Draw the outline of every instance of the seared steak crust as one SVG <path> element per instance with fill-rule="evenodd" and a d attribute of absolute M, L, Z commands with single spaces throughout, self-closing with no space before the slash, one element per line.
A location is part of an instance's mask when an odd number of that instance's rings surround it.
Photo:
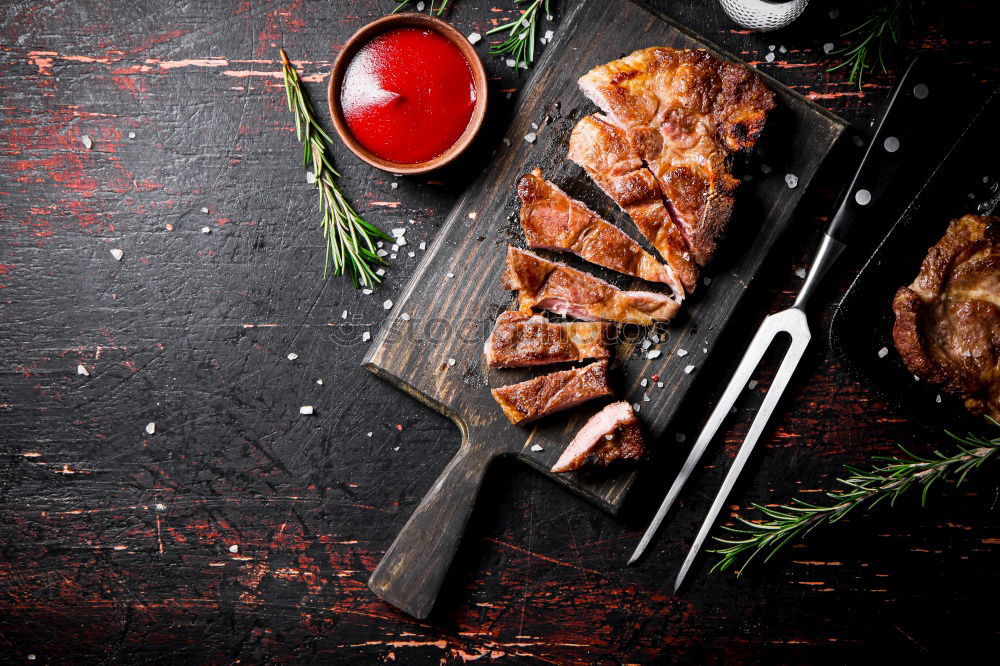
<path fill-rule="evenodd" d="M 489 367 L 521 367 L 579 361 L 594 358 L 606 358 L 610 355 L 606 343 L 610 326 L 603 323 L 580 322 L 550 323 L 544 316 L 521 310 L 504 312 L 499 317 L 484 349 Z"/>
<path fill-rule="evenodd" d="M 607 321 L 645 325 L 670 319 L 676 314 L 679 304 L 666 295 L 642 291 L 623 291 L 598 278 L 560 263 L 548 261 L 530 252 L 509 245 L 502 285 L 505 289 L 518 291 L 519 307 L 546 309 L 561 315 L 569 314 L 578 319 Z"/>
<path fill-rule="evenodd" d="M 584 402 L 613 394 L 608 382 L 608 361 L 601 360 L 583 367 L 555 372 L 516 384 L 504 386 L 492 390 L 493 397 L 501 407 L 510 422 L 516 425 L 524 424 L 556 412 L 571 408 Z"/>
<path fill-rule="evenodd" d="M 677 222 L 683 227 L 691 252 L 699 265 L 704 265 L 714 253 L 716 242 L 728 222 L 738 181 L 730 173 L 728 158 L 732 153 L 752 149 L 762 131 L 769 111 L 775 107 L 773 94 L 754 72 L 742 65 L 718 59 L 704 50 L 655 47 L 637 51 L 623 58 L 595 68 L 579 79 L 580 88 L 605 114 L 607 121 L 622 129 L 631 147 L 655 176 Z"/>
<path fill-rule="evenodd" d="M 913 283 L 898 290 L 892 303 L 896 319 L 893 331 L 895 345 L 910 371 L 924 381 L 942 385 L 944 391 L 963 397 L 967 408 L 974 414 L 985 414 L 1000 420 L 1000 241 L 1000 218 L 968 215 L 953 221 L 939 242 L 930 248 Z"/>
<path fill-rule="evenodd" d="M 652 281 L 670 284 L 677 282 L 671 271 L 620 229 L 604 220 L 584 204 L 571 198 L 557 186 L 543 178 L 541 170 L 537 168 L 519 180 L 517 191 L 521 202 L 520 221 L 529 247 L 571 252 L 593 263 L 618 272 Z"/>
<path fill-rule="evenodd" d="M 638 460 L 645 454 L 646 444 L 639 421 L 628 402 L 611 403 L 592 417 L 580 430 L 552 468 L 552 472 L 563 472 L 572 471 L 588 465 L 607 466 L 616 461 L 623 460 Z"/>

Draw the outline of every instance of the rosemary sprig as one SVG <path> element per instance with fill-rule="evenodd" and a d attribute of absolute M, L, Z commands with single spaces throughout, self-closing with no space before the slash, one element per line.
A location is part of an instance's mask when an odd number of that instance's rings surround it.
<path fill-rule="evenodd" d="M 435 0 L 429 0 L 427 9 L 429 13 L 441 16 L 451 0 L 442 0 L 435 11 Z M 408 6 L 413 3 L 413 0 L 393 0 L 397 6 L 390 12 L 394 14 L 410 7 Z"/>
<path fill-rule="evenodd" d="M 767 519 L 760 522 L 753 522 L 738 516 L 739 525 L 735 527 L 723 526 L 734 538 L 713 537 L 726 546 L 712 552 L 722 556 L 712 569 L 725 571 L 742 560 L 741 572 L 757 554 L 767 551 L 765 562 L 788 542 L 805 536 L 820 525 L 838 521 L 858 507 L 873 508 L 887 499 L 892 506 L 898 498 L 912 489 L 921 489 L 921 506 L 925 506 L 929 490 L 936 481 L 954 477 L 958 486 L 964 481 L 968 473 L 980 467 L 1000 451 L 1000 436 L 988 440 L 972 435 L 963 438 L 946 431 L 947 436 L 957 443 L 958 451 L 950 455 L 935 451 L 932 457 L 916 456 L 900 446 L 906 457 L 875 457 L 879 463 L 866 471 L 845 465 L 848 476 L 837 480 L 847 486 L 847 490 L 825 493 L 834 503 L 827 505 L 812 504 L 793 497 L 791 505 L 772 507 L 753 504 Z M 994 425 L 1000 427 L 1000 422 L 988 419 Z"/>
<path fill-rule="evenodd" d="M 294 114 L 297 138 L 303 145 L 303 166 L 312 168 L 314 183 L 320 194 L 321 224 L 325 242 L 324 279 L 331 270 L 335 276 L 349 273 L 356 289 L 362 285 L 370 287 L 382 280 L 373 269 L 373 265 L 386 263 L 376 254 L 375 239 L 392 240 L 384 232 L 366 221 L 357 213 L 335 181 L 341 175 L 333 168 L 327 144 L 332 144 L 332 140 L 316 121 L 312 106 L 302 87 L 298 73 L 282 48 L 280 52 L 283 64 L 284 86 L 289 109 Z"/>
<path fill-rule="evenodd" d="M 516 20 L 496 27 L 488 31 L 487 35 L 507 30 L 508 36 L 505 41 L 491 47 L 490 54 L 501 55 L 509 54 L 513 56 L 515 70 L 519 75 L 521 67 L 525 69 L 534 62 L 536 37 L 539 23 L 540 8 L 544 8 L 546 19 L 551 21 L 553 17 L 550 8 L 550 0 L 514 0 L 515 4 L 531 1 L 524 11 Z"/>
<path fill-rule="evenodd" d="M 841 36 L 851 41 L 847 47 L 835 52 L 843 58 L 840 63 L 827 70 L 831 72 L 846 67 L 850 68 L 849 83 L 856 83 L 860 89 L 866 72 L 878 64 L 883 72 L 887 71 L 884 58 L 887 48 L 898 43 L 904 30 L 912 25 L 913 13 L 916 8 L 924 0 L 883 0 L 879 5 L 872 9 L 862 23 L 844 32 Z"/>

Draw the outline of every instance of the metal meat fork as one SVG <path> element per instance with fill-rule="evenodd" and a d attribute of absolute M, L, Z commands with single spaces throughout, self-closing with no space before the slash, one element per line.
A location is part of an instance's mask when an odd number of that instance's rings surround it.
<path fill-rule="evenodd" d="M 873 201 L 874 188 L 880 181 L 876 174 L 866 174 L 870 184 L 867 189 L 857 188 L 873 149 L 883 144 L 883 133 L 888 119 L 903 91 L 909 91 L 914 86 L 909 82 L 915 59 L 897 83 L 877 129 L 853 178 L 843 195 L 836 213 L 825 232 L 804 284 L 791 309 L 767 316 L 755 335 L 723 394 L 708 420 L 654 518 L 628 563 L 635 563 L 641 556 L 738 397 L 748 382 L 764 354 L 779 334 L 788 333 L 791 342 L 771 385 L 738 453 L 726 475 L 722 486 L 715 498 L 688 553 L 675 582 L 674 592 L 679 588 L 713 526 L 725 502 L 811 339 L 805 307 L 823 277 L 845 248 L 844 237 L 848 228 L 861 211 Z"/>

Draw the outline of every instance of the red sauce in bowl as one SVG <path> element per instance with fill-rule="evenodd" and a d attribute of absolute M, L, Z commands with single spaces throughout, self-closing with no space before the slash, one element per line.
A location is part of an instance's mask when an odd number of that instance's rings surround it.
<path fill-rule="evenodd" d="M 415 28 L 397 28 L 376 36 L 356 53 L 346 68 L 341 85 L 340 104 L 348 129 L 361 145 L 382 159 L 401 164 L 413 164 L 427 161 L 441 155 L 457 142 L 468 126 L 476 104 L 477 92 L 471 67 L 459 48 L 435 30 Z"/>

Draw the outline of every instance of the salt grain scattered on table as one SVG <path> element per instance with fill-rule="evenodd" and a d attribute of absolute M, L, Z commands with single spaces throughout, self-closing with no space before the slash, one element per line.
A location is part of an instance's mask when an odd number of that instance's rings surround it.
<path fill-rule="evenodd" d="M 781 45 L 778 50 L 782 53 L 787 53 L 787 48 L 783 45 Z"/>
<path fill-rule="evenodd" d="M 879 358 L 884 358 L 888 355 L 889 351 L 888 351 L 887 347 L 882 347 L 877 353 Z"/>
<path fill-rule="evenodd" d="M 774 61 L 775 59 L 775 55 L 773 52 L 769 52 L 765 57 L 765 61 L 770 63 Z"/>
<path fill-rule="evenodd" d="M 412 251 L 411 251 L 407 253 L 408 258 L 409 257 L 414 257 L 415 255 L 416 254 Z"/>
<path fill-rule="evenodd" d="M 310 415 L 314 414 L 314 407 L 311 405 L 300 406 L 299 414 L 304 415 Z"/>
<path fill-rule="evenodd" d="M 376 254 L 380 257 L 384 257 L 388 255 L 387 251 L 383 249 L 377 249 Z"/>
<path fill-rule="evenodd" d="M 554 32 L 550 29 L 545 32 L 544 37 L 547 41 L 551 41 L 554 36 Z"/>
<path fill-rule="evenodd" d="M 384 301 L 383 306 L 384 309 L 387 310 L 391 309 L 393 305 L 392 299 L 388 299 Z"/>
<path fill-rule="evenodd" d="M 397 244 L 393 244 L 390 249 L 394 252 L 397 252 L 399 249 L 399 245 Z"/>
<path fill-rule="evenodd" d="M 362 290 L 362 294 L 367 295 L 369 295 L 373 293 L 373 292 L 371 289 L 367 288 L 363 288 Z"/>
<path fill-rule="evenodd" d="M 309 184 L 314 184 L 316 183 L 316 179 L 315 174 L 311 171 L 306 171 L 306 182 Z"/>
<path fill-rule="evenodd" d="M 380 268 L 376 270 L 376 275 L 380 276 L 384 276 L 385 274 L 385 269 L 381 268 Z"/>
<path fill-rule="evenodd" d="M 410 316 L 409 314 L 404 312 L 400 315 L 401 319 L 405 321 L 409 321 L 410 320 Z"/>
<path fill-rule="evenodd" d="M 448 358 L 447 361 L 448 366 L 453 366 L 456 364 L 456 360 L 453 358 Z"/>
<path fill-rule="evenodd" d="M 114 248 L 110 250 L 110 253 L 116 261 L 121 261 L 123 257 L 123 250 L 116 248 Z"/>
<path fill-rule="evenodd" d="M 941 403 L 942 401 L 942 396 L 939 394 L 938 394 L 935 399 L 936 403 Z"/>
<path fill-rule="evenodd" d="M 446 278 L 450 278 L 449 279 L 454 277 L 454 273 L 449 272 L 449 273 L 446 274 Z"/>
<path fill-rule="evenodd" d="M 404 235 L 407 231 L 405 227 L 398 227 L 391 230 L 392 235 L 397 238 Z"/>
<path fill-rule="evenodd" d="M 647 360 L 648 359 L 653 359 L 657 358 L 661 355 L 661 351 L 657 350 L 652 350 L 646 353 Z"/>
<path fill-rule="evenodd" d="M 287 355 L 287 359 L 290 361 L 294 361 L 298 358 L 298 354 L 293 352 Z"/>
<path fill-rule="evenodd" d="M 795 275 L 803 280 L 806 276 L 806 269 L 804 268 L 800 268 L 795 270 Z"/>
<path fill-rule="evenodd" d="M 656 384 L 658 388 L 662 388 L 664 387 L 664 383 L 662 381 L 658 381 Z"/>
<path fill-rule="evenodd" d="M 890 136 L 885 139 L 883 143 L 884 149 L 888 152 L 892 153 L 897 152 L 900 146 L 900 142 L 898 138 L 893 136 Z"/>
<path fill-rule="evenodd" d="M 536 444 L 531 446 L 531 451 L 535 452 L 539 452 L 545 450 L 539 445 Z"/>
<path fill-rule="evenodd" d="M 371 336 L 369 332 L 366 331 L 362 333 L 362 341 L 366 341 L 365 342 L 369 341 Z"/>
<path fill-rule="evenodd" d="M 477 32 L 472 32 L 474 33 L 469 34 L 467 38 L 471 44 L 475 44 L 479 42 L 482 38 L 481 34 Z"/>
<path fill-rule="evenodd" d="M 365 435 L 370 438 L 373 434 L 373 432 L 369 432 Z"/>
<path fill-rule="evenodd" d="M 644 378 L 640 381 L 640 385 L 645 388 L 648 384 L 648 380 L 645 378 Z"/>
<path fill-rule="evenodd" d="M 347 319 L 348 317 L 348 310 L 344 309 L 341 316 L 342 319 Z"/>
<path fill-rule="evenodd" d="M 87 135 L 81 135 L 81 141 L 85 148 L 89 151 L 92 147 L 92 142 L 91 138 Z"/>
<path fill-rule="evenodd" d="M 652 342 L 648 339 L 643 341 L 641 346 L 644 350 L 649 348 L 652 344 Z"/>
<path fill-rule="evenodd" d="M 505 137 L 502 140 L 505 146 L 510 146 L 511 144 L 511 140 Z"/>
<path fill-rule="evenodd" d="M 233 553 L 237 553 L 239 550 L 239 546 L 236 544 L 234 544 L 229 547 L 229 552 Z"/>
<path fill-rule="evenodd" d="M 648 394 L 644 393 L 643 394 L 643 402 L 649 402 L 649 399 Z"/>
<path fill-rule="evenodd" d="M 687 355 L 688 351 L 684 349 L 678 349 L 676 353 L 678 357 L 683 357 Z"/>
<path fill-rule="evenodd" d="M 855 194 L 855 198 L 856 202 L 860 205 L 866 205 L 871 202 L 872 196 L 870 192 L 866 189 L 859 189 Z"/>
<path fill-rule="evenodd" d="M 635 412 L 639 412 L 641 408 L 641 405 L 638 403 L 633 403 L 633 409 Z"/>
<path fill-rule="evenodd" d="M 396 259 L 397 255 L 394 253 L 390 253 L 389 258 L 392 260 Z"/>
<path fill-rule="evenodd" d="M 834 20 L 838 18 L 841 12 L 837 9 L 833 9 L 828 12 L 830 19 L 834 19 Z"/>
<path fill-rule="evenodd" d="M 529 143 L 530 144 L 535 142 L 537 137 L 537 136 L 535 132 L 530 132 L 524 136 L 525 141 Z"/>
<path fill-rule="evenodd" d="M 155 432 L 155 422 L 149 422 L 145 427 L 145 431 L 149 434 L 154 434 Z"/>
<path fill-rule="evenodd" d="M 514 68 L 516 64 L 515 60 L 513 59 L 508 58 L 505 62 L 508 67 Z"/>
<path fill-rule="evenodd" d="M 130 131 L 128 134 L 128 138 L 130 139 L 134 139 L 136 138 L 136 134 L 134 131 Z"/>
<path fill-rule="evenodd" d="M 689 365 L 685 367 L 684 372 L 685 374 L 689 374 L 695 369 L 695 365 Z"/>
<path fill-rule="evenodd" d="M 77 369 L 77 373 L 78 375 L 89 376 L 90 374 L 86 367 L 82 364 L 78 364 Z"/>
<path fill-rule="evenodd" d="M 206 226 L 204 227 L 202 227 L 201 232 L 204 234 L 209 234 L 212 232 L 211 231 L 210 227 Z"/>
<path fill-rule="evenodd" d="M 209 209 L 207 207 L 203 207 L 202 206 L 201 211 L 203 214 L 207 214 L 209 213 Z"/>
<path fill-rule="evenodd" d="M 390 184 L 391 189 L 397 189 L 398 187 L 398 183 L 396 182 L 394 182 Z"/>
<path fill-rule="evenodd" d="M 477 213 L 473 211 L 468 213 L 468 218 L 474 220 L 477 218 Z"/>
<path fill-rule="evenodd" d="M 426 242 L 421 241 L 418 247 L 421 251 L 426 250 Z"/>
<path fill-rule="evenodd" d="M 794 174 L 786 174 L 785 179 L 786 185 L 791 189 L 796 188 L 798 184 L 798 177 Z"/>
<path fill-rule="evenodd" d="M 317 379 L 316 382 L 317 385 L 322 385 L 324 384 L 324 380 L 322 379 Z"/>
<path fill-rule="evenodd" d="M 748 384 L 748 390 L 752 390 L 756 388 L 758 384 L 757 380 L 750 380 Z"/>
<path fill-rule="evenodd" d="M 416 8 L 417 11 L 423 11 L 425 7 L 425 2 L 421 1 L 417 3 Z"/>

